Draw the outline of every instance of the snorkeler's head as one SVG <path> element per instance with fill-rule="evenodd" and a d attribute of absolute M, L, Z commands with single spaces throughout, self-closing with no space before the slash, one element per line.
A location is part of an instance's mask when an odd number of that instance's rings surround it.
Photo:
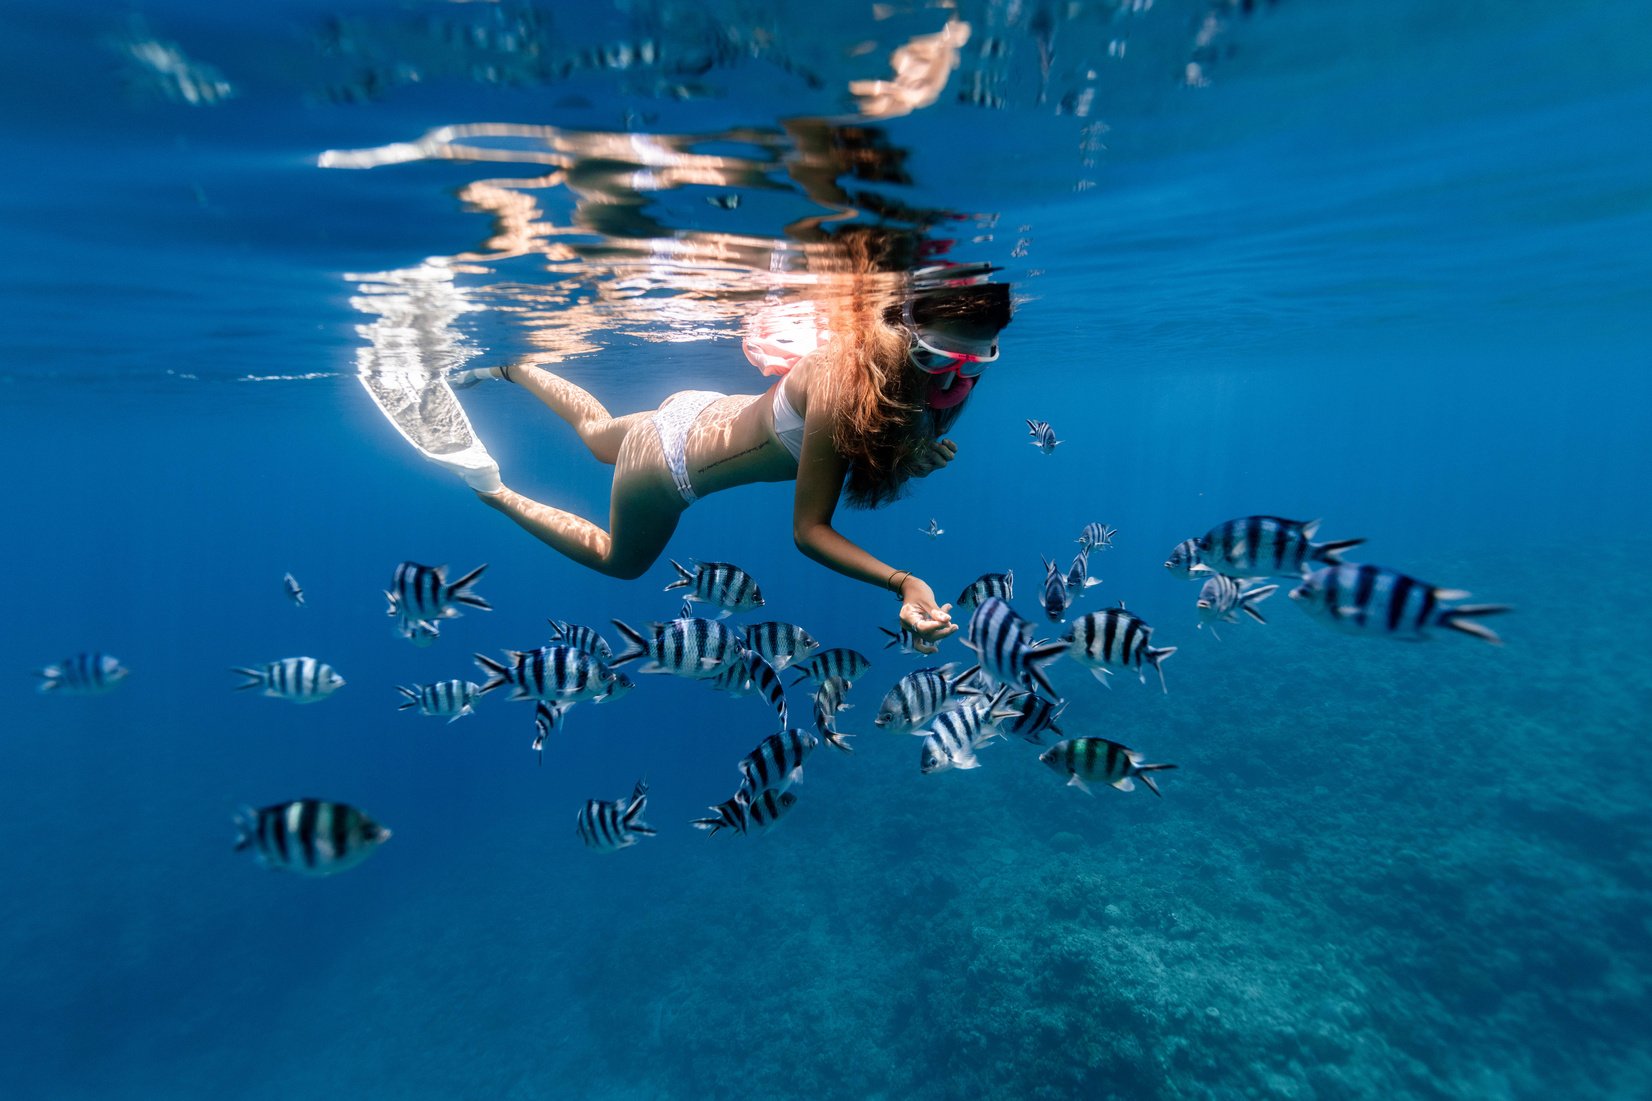
<path fill-rule="evenodd" d="M 901 306 L 901 323 L 910 336 L 909 362 L 926 376 L 923 382 L 924 403 L 933 410 L 944 410 L 958 407 L 968 396 L 986 365 L 998 359 L 998 335 L 1011 319 L 1010 289 L 1005 284 L 989 284 L 972 279 L 968 284 L 937 287 L 910 296 Z"/>

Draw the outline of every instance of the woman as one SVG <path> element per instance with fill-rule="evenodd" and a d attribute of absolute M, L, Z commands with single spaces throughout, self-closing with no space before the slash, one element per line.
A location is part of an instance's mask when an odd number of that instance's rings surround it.
<path fill-rule="evenodd" d="M 847 576 L 897 592 L 902 603 L 900 619 L 932 652 L 934 642 L 956 631 L 947 605 L 937 605 L 932 588 L 909 570 L 892 567 L 838 532 L 831 524 L 840 497 L 859 507 L 877 507 L 898 498 L 907 479 L 926 476 L 951 461 L 957 446 L 939 435 L 953 422 L 986 364 L 997 358 L 996 336 L 1011 319 L 1008 287 L 978 282 L 910 294 L 892 304 L 862 290 L 828 307 L 827 328 L 833 333 L 817 348 L 793 359 L 775 344 L 748 348 L 748 355 L 781 379 L 762 395 L 724 395 L 701 391 L 674 393 L 656 410 L 615 417 L 585 390 L 542 368 L 520 364 L 465 373 L 461 385 L 487 377 L 504 378 L 529 390 L 572 426 L 598 460 L 615 466 L 609 531 L 572 513 L 524 497 L 488 476 L 468 478 L 483 500 L 563 555 L 604 574 L 629 580 L 640 576 L 660 557 L 684 509 L 699 497 L 753 482 L 795 480 L 793 539 L 804 554 Z"/>

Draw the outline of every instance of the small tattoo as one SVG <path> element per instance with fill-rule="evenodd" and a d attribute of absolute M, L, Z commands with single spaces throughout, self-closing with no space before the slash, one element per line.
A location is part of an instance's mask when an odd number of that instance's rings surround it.
<path fill-rule="evenodd" d="M 767 441 L 703 465 L 697 469 L 696 473 L 703 473 L 725 463 L 742 457 L 758 451 L 767 446 Z"/>

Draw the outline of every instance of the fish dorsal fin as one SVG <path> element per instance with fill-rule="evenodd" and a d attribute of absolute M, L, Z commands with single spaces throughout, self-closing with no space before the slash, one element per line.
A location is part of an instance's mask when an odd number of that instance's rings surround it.
<path fill-rule="evenodd" d="M 1311 541 L 1322 523 L 1322 519 L 1314 519 L 1303 524 L 1301 529 L 1304 539 Z"/>

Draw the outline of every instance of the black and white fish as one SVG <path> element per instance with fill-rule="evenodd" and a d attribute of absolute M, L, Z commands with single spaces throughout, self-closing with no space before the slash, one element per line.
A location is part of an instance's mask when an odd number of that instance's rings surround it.
<path fill-rule="evenodd" d="M 917 646 L 918 636 L 909 628 L 902 624 L 896 630 L 880 626 L 879 630 L 887 636 L 888 640 L 884 645 L 884 649 L 895 648 L 902 654 L 915 655 L 923 653 Z"/>
<path fill-rule="evenodd" d="M 377 824 L 362 811 L 346 804 L 314 799 L 302 799 L 261 808 L 243 807 L 236 813 L 237 838 L 234 851 L 251 851 L 265 867 L 312 876 L 327 876 L 358 865 L 392 835 L 391 831 Z"/>
<path fill-rule="evenodd" d="M 603 701 L 617 697 L 630 687 L 621 683 L 622 677 L 596 658 L 571 646 L 549 646 L 530 651 L 505 650 L 507 661 L 500 662 L 479 653 L 473 655 L 476 663 L 489 677 L 477 691 L 481 695 L 509 685 L 512 689 L 510 700 L 545 700 L 554 702 Z"/>
<path fill-rule="evenodd" d="M 696 563 L 692 572 L 673 560 L 671 564 L 680 577 L 665 587 L 665 592 L 680 588 L 691 589 L 686 600 L 706 602 L 722 610 L 718 618 L 724 618 L 730 613 L 748 611 L 763 606 L 764 600 L 756 582 L 746 571 L 730 563 L 714 562 Z"/>
<path fill-rule="evenodd" d="M 551 619 L 547 621 L 551 627 L 551 641 L 555 644 L 571 646 L 584 652 L 604 662 L 610 662 L 613 657 L 610 645 L 594 628 L 566 621 Z"/>
<path fill-rule="evenodd" d="M 1016 692 L 1007 696 L 998 706 L 1005 716 L 999 723 L 999 730 L 1005 734 L 1013 734 L 1033 744 L 1045 744 L 1044 733 L 1049 732 L 1060 736 L 1062 732 L 1057 721 L 1067 705 L 1065 701 L 1055 703 L 1035 693 L 1027 692 Z"/>
<path fill-rule="evenodd" d="M 488 602 L 470 590 L 469 586 L 487 569 L 486 563 L 451 583 L 446 580 L 446 566 L 431 567 L 408 561 L 397 565 L 393 578 L 392 586 L 385 594 L 389 604 L 388 615 L 412 621 L 433 621 L 460 616 L 460 605 L 486 610 L 493 610 Z"/>
<path fill-rule="evenodd" d="M 944 533 L 944 529 L 940 528 L 936 519 L 931 517 L 928 527 L 919 529 L 924 534 L 933 539 L 938 537 Z"/>
<path fill-rule="evenodd" d="M 989 598 L 977 607 L 967 628 L 964 645 L 976 653 L 981 669 L 997 683 L 1018 687 L 1054 698 L 1059 697 L 1041 669 L 1043 665 L 1061 656 L 1068 648 L 1057 641 L 1040 645 L 1031 643 L 1032 625 L 1015 613 L 1008 603 L 998 598 Z"/>
<path fill-rule="evenodd" d="M 283 581 L 283 588 L 288 598 L 295 606 L 303 607 L 305 603 L 303 590 L 292 574 L 289 572 L 284 574 Z"/>
<path fill-rule="evenodd" d="M 1112 672 L 1118 669 L 1134 669 L 1145 684 L 1145 666 L 1150 665 L 1159 673 L 1162 688 L 1167 692 L 1161 662 L 1176 652 L 1176 647 L 1155 648 L 1150 643 L 1152 629 L 1141 618 L 1126 610 L 1121 602 L 1117 607 L 1102 610 L 1076 618 L 1062 638 L 1074 660 L 1088 669 L 1105 686 Z"/>
<path fill-rule="evenodd" d="M 1002 573 L 990 573 L 984 574 L 966 587 L 955 602 L 957 608 L 972 608 L 977 606 L 980 602 L 990 598 L 1013 600 L 1014 581 L 1013 570 L 1007 570 Z"/>
<path fill-rule="evenodd" d="M 634 845 L 640 837 L 654 835 L 656 831 L 642 820 L 647 800 L 647 782 L 639 779 L 630 797 L 612 801 L 587 800 L 576 815 L 576 832 L 587 848 L 603 852 L 613 852 Z"/>
<path fill-rule="evenodd" d="M 1141 754 L 1118 743 L 1097 737 L 1083 737 L 1060 741 L 1040 755 L 1040 760 L 1057 772 L 1068 777 L 1068 784 L 1089 793 L 1088 781 L 1104 783 L 1125 792 L 1135 790 L 1134 778 L 1139 778 L 1157 796 L 1163 797 L 1152 777 L 1152 772 L 1178 768 L 1173 764 L 1143 764 Z"/>
<path fill-rule="evenodd" d="M 1090 577 L 1088 571 L 1088 549 L 1082 549 L 1073 559 L 1065 580 L 1067 589 L 1073 594 L 1074 598 L 1088 588 L 1101 584 L 1101 579 Z"/>
<path fill-rule="evenodd" d="M 567 713 L 572 708 L 573 704 L 541 700 L 536 703 L 535 714 L 535 726 L 536 734 L 531 748 L 539 755 L 539 762 L 542 767 L 543 746 L 550 735 L 563 727 Z"/>
<path fill-rule="evenodd" d="M 1198 541 L 1201 565 L 1212 571 L 1237 578 L 1268 576 L 1299 577 L 1304 568 L 1313 569 L 1315 564 L 1336 565 L 1341 563 L 1340 552 L 1363 543 L 1363 538 L 1317 543 L 1312 541 L 1321 521 L 1300 522 L 1269 516 L 1249 516 L 1226 521 L 1212 529 Z"/>
<path fill-rule="evenodd" d="M 924 734 L 920 760 L 920 771 L 924 774 L 954 768 L 965 770 L 980 767 L 975 750 L 998 735 L 996 727 L 982 722 L 978 713 L 973 709 L 943 712 L 937 716 L 934 725 Z"/>
<path fill-rule="evenodd" d="M 394 618 L 393 627 L 397 635 L 411 642 L 418 648 L 427 648 L 439 638 L 440 631 L 437 622 L 425 620 L 415 620 L 399 615 Z"/>
<path fill-rule="evenodd" d="M 42 678 L 38 688 L 41 693 L 53 693 L 65 695 L 100 695 L 109 691 L 129 675 L 129 670 L 115 657 L 97 652 L 82 652 L 36 671 L 36 675 Z"/>
<path fill-rule="evenodd" d="M 1398 572 L 1373 565 L 1343 564 L 1306 572 L 1301 584 L 1288 593 L 1292 601 L 1313 617 L 1343 632 L 1416 640 L 1427 638 L 1430 627 L 1450 628 L 1500 646 L 1501 639 L 1477 619 L 1511 611 L 1511 606 L 1498 604 L 1456 604 L 1471 595 L 1466 591 L 1440 588 Z"/>
<path fill-rule="evenodd" d="M 1086 525 L 1077 541 L 1081 543 L 1081 552 L 1087 552 L 1091 550 L 1110 548 L 1112 544 L 1112 537 L 1117 534 L 1117 530 L 1102 522 L 1093 522 Z"/>
<path fill-rule="evenodd" d="M 848 648 L 834 648 L 817 653 L 807 662 L 794 668 L 800 675 L 792 684 L 798 684 L 811 679 L 818 684 L 829 677 L 839 676 L 852 683 L 857 680 L 870 668 L 871 662 L 865 655 Z"/>
<path fill-rule="evenodd" d="M 1256 606 L 1279 589 L 1277 584 L 1254 585 L 1248 580 L 1237 580 L 1221 574 L 1214 574 L 1203 583 L 1196 605 L 1200 622 L 1195 626 L 1201 628 L 1208 622 L 1213 636 L 1220 640 L 1215 626 L 1216 622 L 1238 623 L 1238 613 L 1243 612 L 1262 624 L 1265 619 Z"/>
<path fill-rule="evenodd" d="M 710 809 L 714 816 L 694 820 L 692 824 L 697 828 L 708 830 L 713 834 L 725 828 L 744 835 L 754 829 L 767 829 L 792 808 L 798 800 L 796 794 L 789 791 L 777 792 L 768 789 L 748 802 L 738 795 Z"/>
<path fill-rule="evenodd" d="M 1199 575 L 1213 572 L 1202 561 L 1200 539 L 1187 539 L 1174 547 L 1164 565 L 1174 576 L 1184 579 L 1192 579 Z"/>
<path fill-rule="evenodd" d="M 672 674 L 693 679 L 704 679 L 716 677 L 737 662 L 741 662 L 746 649 L 743 634 L 715 620 L 685 617 L 662 624 L 650 624 L 650 635 L 646 637 L 617 619 L 612 621 L 625 640 L 628 647 L 616 656 L 612 664 L 617 665 L 642 658 L 651 659 L 640 670 L 649 674 Z"/>
<path fill-rule="evenodd" d="M 956 672 L 956 664 L 949 664 L 940 667 L 921 669 L 905 675 L 890 688 L 883 698 L 874 725 L 889 733 L 907 734 L 916 732 L 943 710 L 965 696 L 974 695 L 974 689 L 965 686 L 973 681 L 977 668 L 972 667 L 960 674 Z"/>
<path fill-rule="evenodd" d="M 474 704 L 480 688 L 474 683 L 457 678 L 428 684 L 412 686 L 399 686 L 398 691 L 406 698 L 397 710 L 418 709 L 421 715 L 448 718 L 450 723 L 474 713 Z"/>
<path fill-rule="evenodd" d="M 1065 576 L 1056 564 L 1047 559 L 1043 559 L 1046 570 L 1046 577 L 1043 588 L 1042 605 L 1048 618 L 1053 622 L 1062 622 L 1072 599 L 1069 593 Z"/>
<path fill-rule="evenodd" d="M 779 672 L 795 660 L 801 660 L 820 648 L 820 644 L 802 628 L 793 624 L 773 621 L 748 624 L 744 629 L 744 639 L 746 647 L 758 653 Z"/>
<path fill-rule="evenodd" d="M 744 651 L 740 662 L 746 669 L 746 684 L 757 691 L 776 713 L 780 731 L 788 727 L 788 710 L 784 687 L 774 666 L 757 652 L 749 649 Z"/>
<path fill-rule="evenodd" d="M 852 706 L 844 702 L 851 687 L 850 681 L 838 676 L 829 676 L 820 683 L 814 695 L 814 714 L 817 733 L 826 743 L 843 752 L 854 752 L 848 744 L 848 738 L 854 736 L 841 732 L 836 728 L 835 719 L 837 713 Z"/>
<path fill-rule="evenodd" d="M 327 698 L 347 682 L 329 665 L 310 657 L 290 657 L 269 663 L 257 668 L 235 667 L 232 671 L 248 679 L 236 687 L 238 691 L 262 687 L 263 695 L 302 704 L 317 702 Z"/>
<path fill-rule="evenodd" d="M 1046 455 L 1051 454 L 1061 441 L 1056 438 L 1052 428 L 1048 422 L 1037 420 L 1027 419 L 1030 433 L 1033 437 L 1032 445 L 1037 447 Z"/>
<path fill-rule="evenodd" d="M 740 761 L 737 766 L 742 778 L 738 793 L 749 800 L 766 791 L 782 791 L 801 779 L 803 766 L 808 757 L 821 743 L 817 736 L 801 729 L 792 728 L 768 736 Z"/>

